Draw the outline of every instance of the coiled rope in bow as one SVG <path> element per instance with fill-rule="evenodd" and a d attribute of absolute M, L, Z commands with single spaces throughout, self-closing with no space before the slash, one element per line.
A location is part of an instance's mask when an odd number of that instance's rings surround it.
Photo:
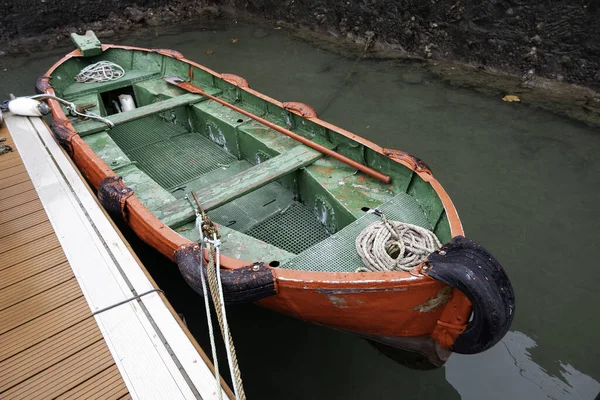
<path fill-rule="evenodd" d="M 124 69 L 119 65 L 109 61 L 101 61 L 84 67 L 74 78 L 76 82 L 85 83 L 96 83 L 117 80 L 125 75 Z"/>
<path fill-rule="evenodd" d="M 356 249 L 364 265 L 358 268 L 356 272 L 408 271 L 418 265 L 432 252 L 441 247 L 441 243 L 433 232 L 419 226 L 397 221 L 389 221 L 384 214 L 377 210 L 370 211 L 380 216 L 382 220 L 371 224 L 360 233 L 355 242 Z"/>

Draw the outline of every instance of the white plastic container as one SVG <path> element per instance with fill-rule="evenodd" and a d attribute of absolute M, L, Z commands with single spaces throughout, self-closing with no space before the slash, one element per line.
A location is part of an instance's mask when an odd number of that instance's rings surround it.
<path fill-rule="evenodd" d="M 127 94 L 123 94 L 118 96 L 121 107 L 121 111 L 124 112 L 132 110 L 136 108 L 134 100 L 132 96 Z"/>

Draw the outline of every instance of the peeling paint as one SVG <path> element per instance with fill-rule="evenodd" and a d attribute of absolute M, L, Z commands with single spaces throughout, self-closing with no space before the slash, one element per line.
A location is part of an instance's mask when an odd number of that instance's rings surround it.
<path fill-rule="evenodd" d="M 388 288 L 384 289 L 378 288 L 373 288 L 351 289 L 317 289 L 317 292 L 324 294 L 330 295 L 345 294 L 352 294 L 374 292 L 402 292 L 407 291 L 407 288 Z"/>
<path fill-rule="evenodd" d="M 327 296 L 333 305 L 337 308 L 341 308 L 346 309 L 344 308 L 349 308 L 346 302 L 346 299 L 342 297 L 340 297 L 333 295 L 329 295 Z"/>
<path fill-rule="evenodd" d="M 448 286 L 437 292 L 436 296 L 421 304 L 414 307 L 413 308 L 414 311 L 425 312 L 429 312 L 447 303 L 450 298 L 452 294 L 452 288 Z"/>
<path fill-rule="evenodd" d="M 316 195 L 314 202 L 314 211 L 322 225 L 327 229 L 327 231 L 331 234 L 335 233 L 337 229 L 334 209 L 329 203 L 329 202 L 319 195 Z"/>
<path fill-rule="evenodd" d="M 209 139 L 221 147 L 226 151 L 229 152 L 226 139 L 223 133 L 219 127 L 212 121 L 208 121 L 206 124 Z"/>

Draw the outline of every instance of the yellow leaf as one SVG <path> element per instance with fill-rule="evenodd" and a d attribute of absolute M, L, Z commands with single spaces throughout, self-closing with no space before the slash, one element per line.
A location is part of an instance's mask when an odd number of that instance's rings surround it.
<path fill-rule="evenodd" d="M 207 50 L 206 49 L 205 54 L 210 55 L 214 54 L 214 51 L 212 50 Z"/>
<path fill-rule="evenodd" d="M 278 26 L 273 29 L 278 30 L 283 29 L 279 26 Z"/>
<path fill-rule="evenodd" d="M 520 102 L 520 98 L 518 96 L 512 95 L 507 95 L 503 97 L 502 100 L 506 102 Z"/>
<path fill-rule="evenodd" d="M 238 38 L 233 38 L 232 40 L 231 38 L 231 43 L 237 43 L 238 42 Z"/>

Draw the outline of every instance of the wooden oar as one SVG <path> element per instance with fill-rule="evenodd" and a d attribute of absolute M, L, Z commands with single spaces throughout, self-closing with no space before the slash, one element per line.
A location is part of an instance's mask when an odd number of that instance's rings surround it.
<path fill-rule="evenodd" d="M 391 179 L 390 176 L 384 174 L 321 145 L 287 129 L 281 127 L 265 119 L 231 104 L 217 97 L 210 95 L 197 86 L 178 77 L 165 77 L 164 80 L 171 84 L 179 87 L 189 92 L 202 95 L 223 105 L 260 123 L 285 135 L 294 139 L 311 148 L 336 159 L 360 171 L 385 183 L 390 183 Z"/>

